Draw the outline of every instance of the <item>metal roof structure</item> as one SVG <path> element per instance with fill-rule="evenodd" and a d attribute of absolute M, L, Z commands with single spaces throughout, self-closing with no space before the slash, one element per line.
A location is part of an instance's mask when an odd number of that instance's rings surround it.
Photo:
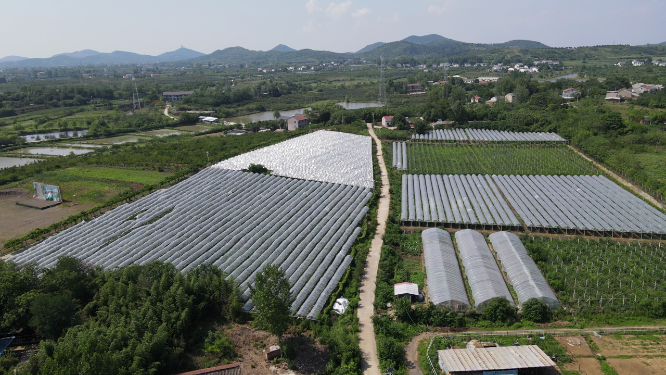
<path fill-rule="evenodd" d="M 404 282 L 402 283 L 394 284 L 394 295 L 410 294 L 411 295 L 419 295 L 418 286 L 417 284 L 408 282 Z"/>
<path fill-rule="evenodd" d="M 448 374 L 456 374 L 460 373 L 484 371 L 536 368 L 553 367 L 557 365 L 536 345 L 528 345 L 524 346 L 494 347 L 474 349 L 459 349 L 437 350 L 440 367 Z"/>

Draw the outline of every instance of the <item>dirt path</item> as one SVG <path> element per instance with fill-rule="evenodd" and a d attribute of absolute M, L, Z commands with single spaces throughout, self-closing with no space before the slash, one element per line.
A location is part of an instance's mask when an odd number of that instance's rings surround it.
<path fill-rule="evenodd" d="M 658 207 L 666 210 L 666 205 L 661 203 L 653 197 L 642 190 L 625 179 L 616 174 L 587 156 L 573 146 L 569 145 L 567 146 L 581 156 L 587 160 L 592 162 L 594 166 L 602 170 L 624 185 L 645 199 L 649 201 Z"/>
<path fill-rule="evenodd" d="M 171 119 L 176 120 L 176 118 L 170 115 L 168 111 L 168 110 L 170 106 L 170 105 L 167 104 L 164 110 L 164 115 L 170 118 Z"/>
<path fill-rule="evenodd" d="M 359 343 L 362 356 L 362 369 L 365 375 L 376 374 L 381 374 L 379 366 L 376 343 L 372 318 L 374 314 L 374 307 L 373 307 L 378 267 L 386 224 L 389 212 L 389 204 L 390 200 L 389 189 L 389 182 L 386 168 L 383 156 L 381 143 L 370 123 L 368 127 L 370 135 L 375 141 L 377 148 L 377 154 L 381 175 L 381 180 L 382 184 L 377 213 L 378 217 L 378 225 L 374 238 L 373 238 L 367 259 L 362 281 L 359 307 L 358 311 L 359 325 Z"/>
<path fill-rule="evenodd" d="M 417 349 L 419 342 L 425 339 L 430 339 L 436 336 L 459 335 L 463 334 L 468 335 L 482 334 L 495 335 L 499 335 L 506 334 L 510 335 L 517 334 L 541 334 L 545 332 L 556 335 L 559 334 L 590 334 L 594 332 L 601 332 L 604 334 L 608 332 L 639 330 L 666 330 L 665 326 L 631 326 L 627 327 L 606 327 L 579 329 L 549 329 L 527 330 L 479 331 L 469 331 L 450 333 L 446 333 L 428 332 L 422 333 L 414 337 L 405 348 L 407 365 L 409 370 L 409 375 L 423 375 L 419 365 Z"/>

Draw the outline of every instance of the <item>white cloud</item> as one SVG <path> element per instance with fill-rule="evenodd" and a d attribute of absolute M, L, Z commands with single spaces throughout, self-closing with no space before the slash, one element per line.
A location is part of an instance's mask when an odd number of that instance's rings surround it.
<path fill-rule="evenodd" d="M 322 11 L 322 10 L 318 5 L 318 4 L 317 0 L 310 0 L 306 3 L 305 7 L 308 12 L 308 14 L 312 14 L 316 12 Z"/>
<path fill-rule="evenodd" d="M 313 20 L 309 20 L 307 25 L 303 27 L 303 31 L 308 32 L 314 31 L 315 29 L 315 25 Z"/>
<path fill-rule="evenodd" d="M 333 3 L 332 3 L 327 7 L 326 12 L 331 18 L 335 19 L 339 18 L 347 12 L 352 4 L 352 1 L 347 1 L 339 4 Z"/>
<path fill-rule="evenodd" d="M 430 5 L 428 9 L 428 13 L 433 14 L 440 14 L 444 12 L 446 7 L 434 5 Z"/>
<path fill-rule="evenodd" d="M 367 8 L 362 8 L 351 14 L 353 15 L 350 16 L 355 17 L 362 17 L 370 13 L 371 13 L 371 9 Z"/>

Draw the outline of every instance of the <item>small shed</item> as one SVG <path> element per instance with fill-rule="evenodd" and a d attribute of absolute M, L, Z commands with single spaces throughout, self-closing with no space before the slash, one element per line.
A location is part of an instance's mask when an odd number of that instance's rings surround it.
<path fill-rule="evenodd" d="M 394 284 L 394 296 L 408 297 L 413 300 L 419 298 L 419 292 L 418 285 L 414 283 L 406 282 Z"/>
<path fill-rule="evenodd" d="M 526 345 L 524 346 L 495 347 L 468 349 L 458 349 L 438 350 L 438 364 L 446 375 L 499 374 L 507 375 L 524 373 L 557 374 L 556 365 L 551 358 L 536 345 Z"/>

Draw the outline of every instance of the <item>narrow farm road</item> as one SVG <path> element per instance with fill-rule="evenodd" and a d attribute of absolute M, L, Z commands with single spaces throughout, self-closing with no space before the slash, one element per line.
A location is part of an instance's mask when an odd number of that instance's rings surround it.
<path fill-rule="evenodd" d="M 171 119 L 176 120 L 176 118 L 170 115 L 168 111 L 168 110 L 170 106 L 170 105 L 167 104 L 165 107 L 164 111 L 164 115 L 170 118 Z"/>
<path fill-rule="evenodd" d="M 587 334 L 595 332 L 605 334 L 609 332 L 617 332 L 641 330 L 657 330 L 662 331 L 666 330 L 666 326 L 627 326 L 625 327 L 603 327 L 579 329 L 569 329 L 565 328 L 561 329 L 522 330 L 484 331 L 468 331 L 453 333 L 424 332 L 414 337 L 405 348 L 407 365 L 409 370 L 409 375 L 424 375 L 419 366 L 417 347 L 419 343 L 425 339 L 430 339 L 436 336 L 467 335 L 484 334 L 489 335 L 540 334 L 547 333 L 556 335 Z"/>
<path fill-rule="evenodd" d="M 383 156 L 381 143 L 374 131 L 372 124 L 368 124 L 368 128 L 370 135 L 375 141 L 377 148 L 377 154 L 381 175 L 381 180 L 382 184 L 377 213 L 378 217 L 378 226 L 369 251 L 363 276 L 361 287 L 360 301 L 358 310 L 359 328 L 359 343 L 362 356 L 362 368 L 364 375 L 374 375 L 381 374 L 379 366 L 376 343 L 372 318 L 374 314 L 374 300 L 378 267 L 386 224 L 388 218 L 390 197 L 389 192 L 389 183 L 387 171 Z"/>

